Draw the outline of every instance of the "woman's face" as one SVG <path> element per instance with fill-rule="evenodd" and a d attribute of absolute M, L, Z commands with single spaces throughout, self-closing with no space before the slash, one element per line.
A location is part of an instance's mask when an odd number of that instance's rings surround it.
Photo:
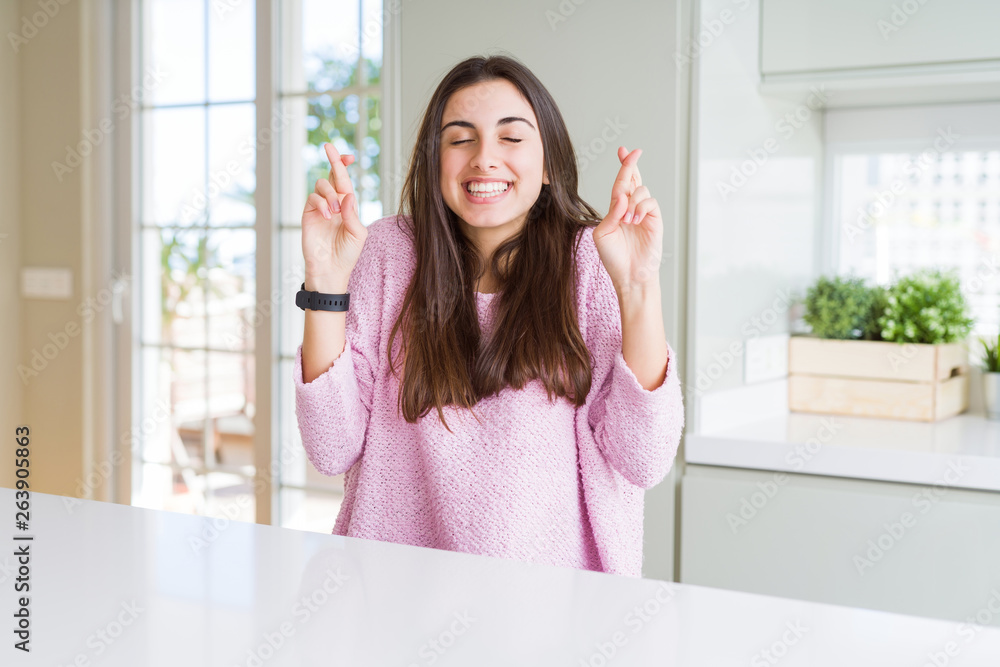
<path fill-rule="evenodd" d="M 544 183 L 549 183 L 543 164 L 543 149 L 537 120 L 530 105 L 510 81 L 499 79 L 469 86 L 452 94 L 445 106 L 440 137 L 440 178 L 443 198 L 448 206 L 460 219 L 467 236 L 482 246 L 494 247 L 520 230 Z M 491 188 L 488 192 L 468 192 L 471 183 L 477 184 L 473 189 Z M 492 188 L 503 190 L 506 185 L 506 190 L 496 195 Z"/>

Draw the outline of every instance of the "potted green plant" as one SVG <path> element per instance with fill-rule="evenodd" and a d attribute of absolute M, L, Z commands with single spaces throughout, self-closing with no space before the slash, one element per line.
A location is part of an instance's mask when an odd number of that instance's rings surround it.
<path fill-rule="evenodd" d="M 926 344 L 964 342 L 974 323 L 968 315 L 968 305 L 961 291 L 959 279 L 954 272 L 945 272 L 935 269 L 925 269 L 901 278 L 888 290 L 886 307 L 878 319 L 878 325 L 884 340 Z"/>
<path fill-rule="evenodd" d="M 956 275 L 935 269 L 925 269 L 901 278 L 887 288 L 867 285 L 861 278 L 820 277 L 806 294 L 804 319 L 813 332 L 809 335 L 789 337 L 789 406 L 792 411 L 800 411 L 934 421 L 962 412 L 968 406 L 968 351 L 963 343 L 973 325 Z"/>
<path fill-rule="evenodd" d="M 980 339 L 984 349 L 983 366 L 983 392 L 986 411 L 988 419 L 1000 420 L 1000 333 L 994 341 L 984 337 Z"/>
<path fill-rule="evenodd" d="M 847 340 L 855 339 L 868 340 L 881 340 L 878 318 L 886 304 L 885 290 L 878 286 L 868 286 L 862 278 L 836 276 L 832 278 L 821 276 L 813 286 L 808 289 L 805 302 L 806 309 L 803 318 L 811 328 L 814 335 L 820 338 Z"/>

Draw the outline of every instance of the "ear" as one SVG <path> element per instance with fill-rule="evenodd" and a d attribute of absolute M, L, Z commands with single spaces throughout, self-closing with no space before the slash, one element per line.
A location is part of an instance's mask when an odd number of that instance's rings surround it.
<path fill-rule="evenodd" d="M 543 177 L 542 181 L 544 185 L 550 185 L 548 177 L 547 170 L 543 170 Z"/>

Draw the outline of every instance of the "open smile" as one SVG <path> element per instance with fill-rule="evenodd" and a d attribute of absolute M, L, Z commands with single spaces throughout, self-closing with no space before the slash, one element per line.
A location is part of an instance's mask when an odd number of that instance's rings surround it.
<path fill-rule="evenodd" d="M 512 182 L 506 182 L 506 189 L 501 191 L 497 190 L 487 190 L 473 193 L 469 191 L 467 186 L 464 184 L 462 188 L 468 201 L 477 204 L 490 204 L 498 202 L 504 199 L 512 189 L 513 185 Z"/>

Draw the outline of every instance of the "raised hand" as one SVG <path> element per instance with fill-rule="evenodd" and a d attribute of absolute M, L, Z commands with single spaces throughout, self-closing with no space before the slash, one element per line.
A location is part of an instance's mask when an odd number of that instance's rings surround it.
<path fill-rule="evenodd" d="M 359 257 L 368 233 L 358 216 L 356 198 L 346 167 L 353 162 L 354 156 L 340 156 L 332 143 L 325 143 L 324 147 L 331 165 L 329 178 L 317 180 L 314 191 L 308 196 L 302 219 L 302 246 L 305 265 L 305 281 L 307 290 L 329 293 L 342 293 L 346 291 L 348 279 Z"/>
<path fill-rule="evenodd" d="M 593 235 L 601 259 L 619 294 L 630 289 L 659 282 L 659 269 L 662 253 L 663 224 L 658 203 L 651 197 L 647 188 L 641 184 L 641 177 L 636 164 L 643 149 L 635 149 L 630 153 L 623 147 L 619 147 L 618 154 L 621 166 L 612 188 L 611 203 L 608 214 L 595 229 Z"/>

